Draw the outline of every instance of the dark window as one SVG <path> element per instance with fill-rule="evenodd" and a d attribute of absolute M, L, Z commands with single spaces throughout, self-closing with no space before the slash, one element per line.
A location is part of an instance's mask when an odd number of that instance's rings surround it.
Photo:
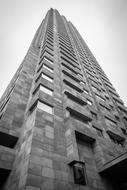
<path fill-rule="evenodd" d="M 62 62 L 61 64 L 68 69 L 74 73 L 77 74 L 77 72 L 71 67 L 73 66 L 70 66 Z"/>
<path fill-rule="evenodd" d="M 75 59 L 77 60 L 75 56 L 72 52 L 68 51 L 61 47 L 59 48 L 71 56 Z"/>
<path fill-rule="evenodd" d="M 71 57 L 64 52 L 62 51 L 59 52 L 62 54 L 70 60 L 78 64 L 76 60 L 78 59 L 72 57 L 71 55 Z"/>
<path fill-rule="evenodd" d="M 83 114 L 79 112 L 68 107 L 67 109 L 69 112 L 71 117 L 79 121 L 80 121 L 89 127 L 91 126 L 91 119 L 86 116 Z"/>
<path fill-rule="evenodd" d="M 93 119 L 97 120 L 97 114 L 93 112 L 91 112 L 91 115 Z"/>
<path fill-rule="evenodd" d="M 42 56 L 46 53 L 50 55 L 51 56 L 53 56 L 53 54 L 46 50 L 44 50 L 41 55 L 40 58 L 42 58 Z"/>
<path fill-rule="evenodd" d="M 126 135 L 127 135 L 127 131 L 125 129 L 121 128 L 123 134 Z"/>
<path fill-rule="evenodd" d="M 10 148 L 14 148 L 15 144 L 16 145 L 18 138 L 19 137 L 13 136 L 11 135 L 6 133 L 0 132 L 0 145 L 5 146 Z"/>
<path fill-rule="evenodd" d="M 73 166 L 74 176 L 74 180 L 76 184 L 85 185 L 86 185 L 86 179 L 85 170 L 85 166 L 78 163 Z"/>
<path fill-rule="evenodd" d="M 80 88 L 74 83 L 74 84 L 69 81 L 65 79 L 64 80 L 63 79 L 64 83 L 73 89 L 81 93 L 84 91 Z"/>
<path fill-rule="evenodd" d="M 113 143 L 119 145 L 121 147 L 125 146 L 124 145 L 124 140 L 119 138 L 116 137 L 118 136 L 110 135 L 109 136 L 110 138 Z"/>
<path fill-rule="evenodd" d="M 68 98 L 77 103 L 83 106 L 84 105 L 86 104 L 83 100 L 77 97 L 70 93 L 66 91 L 65 90 L 65 94 L 66 94 Z"/>
<path fill-rule="evenodd" d="M 69 73 L 64 70 L 62 71 L 64 74 L 65 75 L 72 79 L 72 80 L 76 80 L 74 81 L 79 82 L 79 79 L 74 76 L 73 75 Z"/>
<path fill-rule="evenodd" d="M 120 118 L 119 117 L 115 115 L 116 120 L 119 121 L 120 121 Z"/>
<path fill-rule="evenodd" d="M 0 189 L 3 189 L 9 175 L 11 171 L 7 169 L 1 168 L 0 169 Z"/>
<path fill-rule="evenodd" d="M 101 129 L 99 129 L 94 126 L 93 127 L 96 131 L 99 137 L 103 137 L 103 133 Z"/>

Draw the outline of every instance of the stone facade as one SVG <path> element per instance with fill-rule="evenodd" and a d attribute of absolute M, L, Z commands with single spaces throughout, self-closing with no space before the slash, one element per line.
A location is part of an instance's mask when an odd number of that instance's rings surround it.
<path fill-rule="evenodd" d="M 127 110 L 122 101 L 89 49 L 76 29 L 65 17 L 61 16 L 57 10 L 50 9 L 38 29 L 27 53 L 22 63 L 7 88 L 0 101 L 0 150 L 1 154 L 0 159 L 0 189 L 7 190 L 78 190 L 125 190 L 127 187 L 126 173 L 127 161 L 127 157 L 126 153 L 127 149 L 126 141 L 127 137 L 126 129 L 127 123 Z"/>

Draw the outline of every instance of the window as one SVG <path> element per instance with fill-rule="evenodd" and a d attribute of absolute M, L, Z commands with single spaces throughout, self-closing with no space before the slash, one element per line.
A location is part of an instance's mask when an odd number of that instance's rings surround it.
<path fill-rule="evenodd" d="M 105 120 L 106 124 L 109 126 L 115 126 L 115 128 L 117 123 L 114 121 L 106 117 Z"/>
<path fill-rule="evenodd" d="M 41 68 L 42 70 L 42 65 L 38 68 L 37 73 L 40 72 Z"/>
<path fill-rule="evenodd" d="M 45 74 L 43 72 L 41 76 L 42 77 L 50 82 L 53 82 L 53 79 Z"/>
<path fill-rule="evenodd" d="M 53 69 L 44 64 L 43 63 L 43 68 L 47 69 L 48 71 L 53 72 Z"/>
<path fill-rule="evenodd" d="M 122 133 L 125 135 L 127 135 L 127 133 L 126 129 L 121 128 Z"/>
<path fill-rule="evenodd" d="M 84 93 L 89 94 L 89 92 L 85 89 L 83 89 Z"/>
<path fill-rule="evenodd" d="M 92 101 L 91 101 L 87 99 L 87 104 L 92 105 Z"/>
<path fill-rule="evenodd" d="M 84 105 L 86 104 L 83 100 L 78 97 L 75 96 L 67 91 L 63 92 L 66 94 L 68 98 L 76 103 L 78 103 L 78 104 L 83 106 Z"/>
<path fill-rule="evenodd" d="M 82 122 L 82 123 L 86 125 L 84 126 L 91 127 L 91 118 L 88 118 L 86 115 L 82 114 L 82 113 L 70 108 L 69 106 L 67 109 L 69 112 L 68 116 L 69 116 L 77 120 L 78 121 Z"/>
<path fill-rule="evenodd" d="M 95 95 L 97 99 L 104 101 L 106 100 L 100 96 L 96 94 L 97 95 Z"/>
<path fill-rule="evenodd" d="M 110 109 L 102 104 L 101 103 L 99 104 L 102 110 L 103 112 L 103 110 L 106 111 L 110 112 Z"/>
<path fill-rule="evenodd" d="M 14 148 L 18 140 L 18 137 L 11 135 L 6 133 L 0 132 L 0 145 L 11 148 Z"/>
<path fill-rule="evenodd" d="M 3 114 L 1 114 L 0 116 L 0 120 L 2 118 Z"/>
<path fill-rule="evenodd" d="M 46 57 L 44 57 L 44 60 L 48 61 L 50 64 L 53 64 L 53 61 L 50 59 Z"/>
<path fill-rule="evenodd" d="M 38 108 L 48 113 L 53 114 L 53 107 L 48 105 L 48 104 L 38 101 L 37 104 L 37 108 Z"/>
<path fill-rule="evenodd" d="M 93 91 L 95 92 L 99 91 L 98 92 L 102 91 L 96 87 L 92 85 L 93 86 L 91 86 Z"/>
<path fill-rule="evenodd" d="M 116 136 L 118 135 L 112 135 L 110 134 L 109 136 L 111 141 L 115 144 L 119 145 L 121 147 L 125 146 L 124 145 L 124 140 L 119 138 L 119 137 Z"/>
<path fill-rule="evenodd" d="M 69 65 L 66 63 L 66 64 L 62 62 L 61 64 L 65 67 L 70 70 L 74 73 L 76 74 L 78 73 L 74 70 L 76 69 L 73 69 L 73 67 Z"/>
<path fill-rule="evenodd" d="M 112 110 L 114 110 L 114 107 L 111 105 L 109 105 Z"/>
<path fill-rule="evenodd" d="M 80 88 L 81 87 L 77 85 L 78 83 L 77 84 L 73 83 L 72 83 L 69 81 L 65 79 L 64 80 L 63 79 L 64 83 L 73 89 L 77 91 L 82 93 L 84 91 Z"/>
<path fill-rule="evenodd" d="M 97 128 L 94 126 L 93 127 L 96 131 L 99 137 L 103 137 L 103 135 L 102 130 Z"/>
<path fill-rule="evenodd" d="M 104 97 L 108 100 L 109 100 L 109 97 L 107 96 Z"/>
<path fill-rule="evenodd" d="M 9 101 L 9 96 L 7 100 L 5 100 L 5 102 L 1 105 L 0 109 L 1 113 L 7 105 Z"/>
<path fill-rule="evenodd" d="M 97 119 L 97 114 L 93 112 L 91 112 L 91 115 L 93 119 L 97 120 L 98 118 Z"/>
<path fill-rule="evenodd" d="M 85 85 L 87 84 L 83 81 L 80 81 L 80 84 Z"/>
<path fill-rule="evenodd" d="M 79 80 L 80 79 L 76 78 L 75 74 L 73 77 L 73 75 L 69 73 L 64 70 L 61 71 L 65 74 L 63 75 L 65 75 L 73 80 L 76 80 L 74 81 L 79 82 Z"/>
<path fill-rule="evenodd" d="M 69 50 L 68 52 L 66 48 L 66 50 L 62 47 L 59 48 L 71 56 L 75 59 L 76 59 L 75 55 L 71 52 Z"/>
<path fill-rule="evenodd" d="M 119 117 L 115 115 L 116 120 L 119 121 L 120 121 L 120 118 Z"/>
<path fill-rule="evenodd" d="M 53 91 L 46 87 L 42 85 L 40 85 L 39 90 L 40 90 L 52 96 L 53 92 Z"/>
<path fill-rule="evenodd" d="M 77 75 L 81 78 L 83 77 L 83 75 L 78 73 Z"/>
<path fill-rule="evenodd" d="M 11 172 L 11 170 L 10 169 L 0 168 L 0 189 L 3 189 L 8 178 Z M 10 154 L 9 153 L 9 155 L 10 155 Z"/>
<path fill-rule="evenodd" d="M 123 117 L 124 122 L 127 123 L 127 117 Z"/>
<path fill-rule="evenodd" d="M 81 162 L 77 162 L 77 163 L 73 165 L 74 179 L 75 183 L 78 184 L 82 185 L 86 185 L 86 179 L 85 168 L 85 164 L 79 163 Z"/>

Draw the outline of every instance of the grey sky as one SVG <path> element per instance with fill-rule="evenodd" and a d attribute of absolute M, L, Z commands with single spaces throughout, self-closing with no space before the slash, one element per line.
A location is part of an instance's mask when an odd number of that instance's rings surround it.
<path fill-rule="evenodd" d="M 96 58 L 100 65 L 103 69 L 121 97 L 127 106 L 127 91 L 126 87 L 127 77 L 126 70 L 127 72 L 127 66 L 126 62 L 127 56 L 127 1 L 125 0 L 44 0 L 0 0 L 0 43 L 1 41 L 0 50 L 0 96 L 1 96 L 14 74 L 16 70 L 22 61 L 27 51 L 37 29 L 40 24 L 46 13 L 51 7 L 58 9 L 58 11 L 74 24 L 84 39 Z"/>

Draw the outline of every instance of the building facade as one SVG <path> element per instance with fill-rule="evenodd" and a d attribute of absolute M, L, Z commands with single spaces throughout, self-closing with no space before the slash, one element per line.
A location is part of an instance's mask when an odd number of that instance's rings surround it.
<path fill-rule="evenodd" d="M 84 41 L 72 23 L 67 21 L 65 17 L 60 15 L 57 10 L 50 9 L 38 29 L 27 53 L 25 57 L 4 93 L 0 102 L 0 189 L 7 190 L 89 190 L 123 190 L 127 189 L 127 120 L 127 109 L 104 72 L 94 57 Z"/>

